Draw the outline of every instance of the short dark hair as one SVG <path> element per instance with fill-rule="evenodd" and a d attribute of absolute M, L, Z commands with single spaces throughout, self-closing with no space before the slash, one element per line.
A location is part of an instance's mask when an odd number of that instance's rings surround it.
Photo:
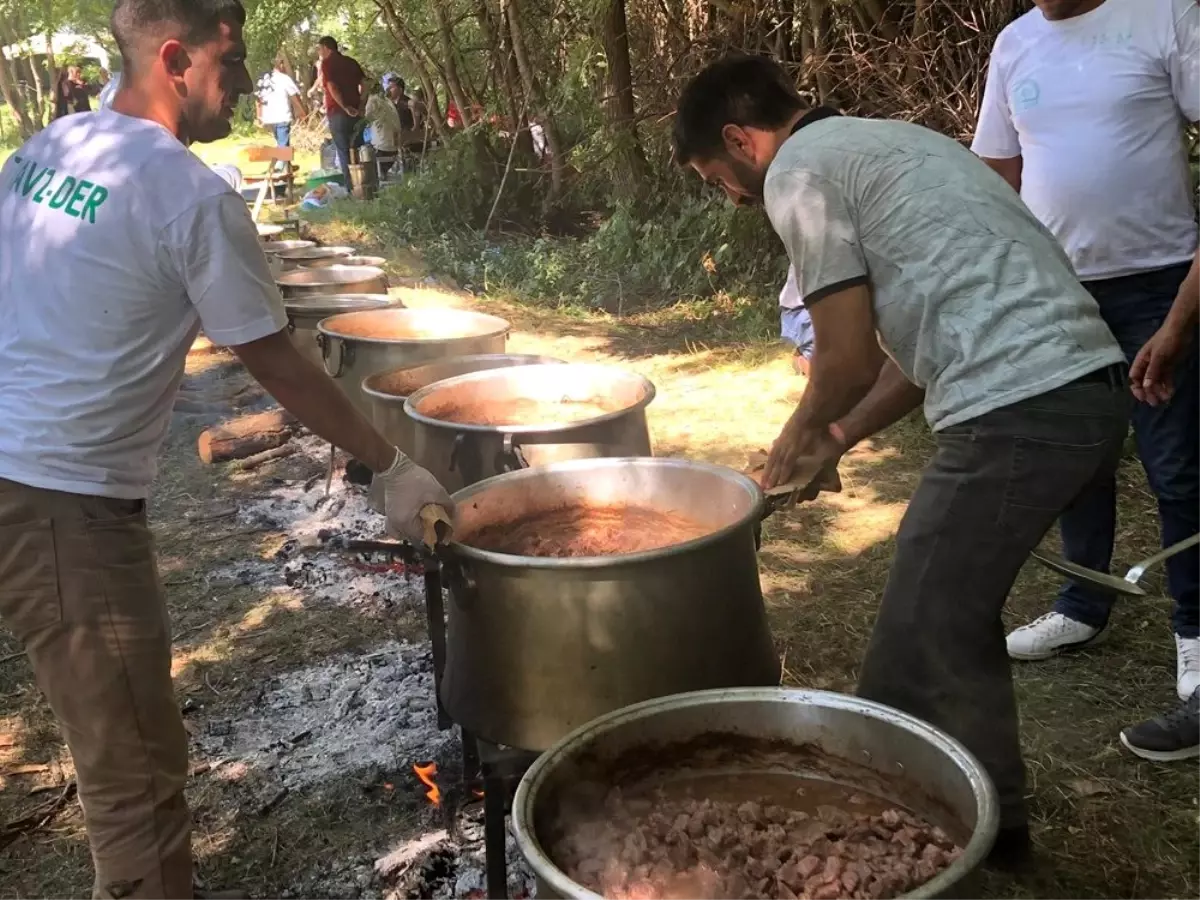
<path fill-rule="evenodd" d="M 676 112 L 672 138 L 675 161 L 682 166 L 694 161 L 715 159 L 724 153 L 723 129 L 727 124 L 776 130 L 786 124 L 805 106 L 791 78 L 779 64 L 763 56 L 735 54 L 716 61 L 694 76 L 681 93 Z"/>
<path fill-rule="evenodd" d="M 192 46 L 209 41 L 216 36 L 222 23 L 244 25 L 246 17 L 244 8 L 240 0 L 117 0 L 110 19 L 111 30 L 121 53 L 124 71 L 135 72 L 137 57 L 145 40 L 152 37 L 162 40 L 174 38 Z"/>
<path fill-rule="evenodd" d="M 318 45 L 335 52 L 339 50 L 339 46 L 337 40 L 331 36 L 323 36 L 318 41 Z"/>

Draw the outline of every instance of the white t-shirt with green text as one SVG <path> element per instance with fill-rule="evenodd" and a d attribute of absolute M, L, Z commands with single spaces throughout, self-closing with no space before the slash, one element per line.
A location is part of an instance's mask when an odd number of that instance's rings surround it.
<path fill-rule="evenodd" d="M 0 171 L 0 398 L 0 477 L 31 486 L 95 496 L 136 499 L 147 497 L 188 351 L 201 326 L 215 345 L 239 345 L 273 334 L 286 325 L 286 316 L 244 200 L 160 124 L 106 110 L 58 119 L 10 156 Z"/>

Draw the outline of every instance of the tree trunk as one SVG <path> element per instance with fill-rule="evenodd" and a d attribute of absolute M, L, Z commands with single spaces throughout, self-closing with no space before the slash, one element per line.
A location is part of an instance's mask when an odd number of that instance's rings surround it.
<path fill-rule="evenodd" d="M 11 63 L 0 49 L 0 91 L 17 124 L 20 136 L 23 141 L 31 137 L 38 129 L 29 117 L 15 77 Z"/>
<path fill-rule="evenodd" d="M 394 38 L 407 54 L 425 93 L 426 121 L 431 124 L 435 133 L 440 137 L 445 137 L 445 125 L 443 116 L 438 103 L 436 85 L 431 72 L 415 42 L 401 21 L 391 0 L 376 0 L 377 5 L 382 11 L 389 30 Z"/>
<path fill-rule="evenodd" d="M 512 43 L 517 68 L 523 82 L 525 90 L 539 117 L 546 136 L 548 149 L 551 156 L 551 188 L 546 197 L 543 207 L 544 214 L 548 214 L 561 197 L 565 179 L 565 163 L 561 138 L 552 113 L 534 73 L 527 54 L 520 19 L 519 0 L 501 0 Z"/>
<path fill-rule="evenodd" d="M 510 43 L 503 39 L 505 32 L 503 28 L 498 29 L 489 4 L 489 0 L 478 0 L 477 16 L 484 39 L 492 54 L 496 71 L 497 89 L 503 93 L 513 138 L 518 144 L 517 150 L 527 161 L 535 158 L 531 134 L 525 125 L 526 117 L 522 114 L 526 107 L 526 101 L 518 86 L 518 79 Z"/>
<path fill-rule="evenodd" d="M 921 78 L 924 70 L 922 56 L 926 49 L 926 36 L 929 30 L 929 13 L 927 0 L 915 0 L 910 44 L 904 79 L 905 86 L 910 88 L 917 84 Z"/>
<path fill-rule="evenodd" d="M 57 80 L 58 70 L 52 44 L 52 33 L 48 30 L 45 35 L 47 53 L 46 58 L 48 81 L 50 86 L 51 98 L 45 109 L 45 114 L 42 121 L 47 122 L 53 117 L 57 103 L 57 96 L 55 96 L 55 88 Z"/>
<path fill-rule="evenodd" d="M 458 107 L 464 124 L 470 124 L 473 120 L 473 110 L 465 92 L 459 75 L 453 34 L 445 6 L 442 2 L 435 2 L 433 6 L 438 26 L 438 32 L 442 50 L 444 79 L 449 93 Z"/>
<path fill-rule="evenodd" d="M 822 105 L 831 102 L 831 87 L 825 69 L 826 62 L 825 55 L 828 51 L 828 8 L 825 0 L 809 0 L 808 5 L 810 20 L 809 24 L 811 37 L 810 50 L 810 63 L 813 67 L 819 101 Z"/>
<path fill-rule="evenodd" d="M 602 42 L 607 63 L 608 85 L 607 111 L 622 175 L 617 182 L 618 191 L 628 199 L 638 196 L 640 187 L 648 175 L 648 167 L 638 134 L 625 4 L 625 0 L 609 0 L 604 16 L 602 32 Z"/>

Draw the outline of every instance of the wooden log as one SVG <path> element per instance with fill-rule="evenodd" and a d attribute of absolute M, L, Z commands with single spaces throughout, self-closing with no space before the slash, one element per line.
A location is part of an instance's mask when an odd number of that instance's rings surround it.
<path fill-rule="evenodd" d="M 294 435 L 298 427 L 298 421 L 292 415 L 284 410 L 272 410 L 267 412 L 241 416 L 208 429 L 201 433 L 198 440 L 198 452 L 202 462 L 211 463 L 243 458 L 281 446 Z"/>
<path fill-rule="evenodd" d="M 278 447 L 263 451 L 235 462 L 231 465 L 238 471 L 248 471 L 256 468 L 268 462 L 293 455 L 298 449 L 293 445 L 285 444 Z"/>

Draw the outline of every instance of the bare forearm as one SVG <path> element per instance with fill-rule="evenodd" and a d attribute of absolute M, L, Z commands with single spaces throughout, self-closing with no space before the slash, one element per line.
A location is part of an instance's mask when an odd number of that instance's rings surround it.
<path fill-rule="evenodd" d="M 983 158 L 984 162 L 1007 182 L 1016 192 L 1020 194 L 1022 183 L 1023 158 L 1019 156 L 1007 159 L 991 158 Z"/>
<path fill-rule="evenodd" d="M 281 333 L 235 349 L 251 374 L 274 398 L 309 430 L 360 460 L 375 472 L 385 471 L 394 461 L 396 450 L 349 401 L 340 389 L 328 375 L 303 357 L 295 350 L 286 334 Z"/>
<path fill-rule="evenodd" d="M 892 360 L 888 359 L 881 368 L 874 384 L 858 404 L 837 422 L 844 436 L 847 448 L 880 431 L 899 420 L 922 404 L 925 392 L 906 378 Z"/>
<path fill-rule="evenodd" d="M 793 417 L 803 421 L 807 427 L 822 430 L 849 413 L 865 398 L 875 382 L 875 375 L 878 371 L 879 360 L 873 360 L 864 367 L 850 368 L 842 364 L 842 360 L 828 354 L 823 358 L 818 345 L 812 361 L 808 386 Z M 880 350 L 880 359 L 884 356 Z"/>
<path fill-rule="evenodd" d="M 1180 287 L 1176 298 L 1163 325 L 1183 333 L 1195 328 L 1200 320 L 1200 249 L 1198 249 L 1188 273 Z"/>

